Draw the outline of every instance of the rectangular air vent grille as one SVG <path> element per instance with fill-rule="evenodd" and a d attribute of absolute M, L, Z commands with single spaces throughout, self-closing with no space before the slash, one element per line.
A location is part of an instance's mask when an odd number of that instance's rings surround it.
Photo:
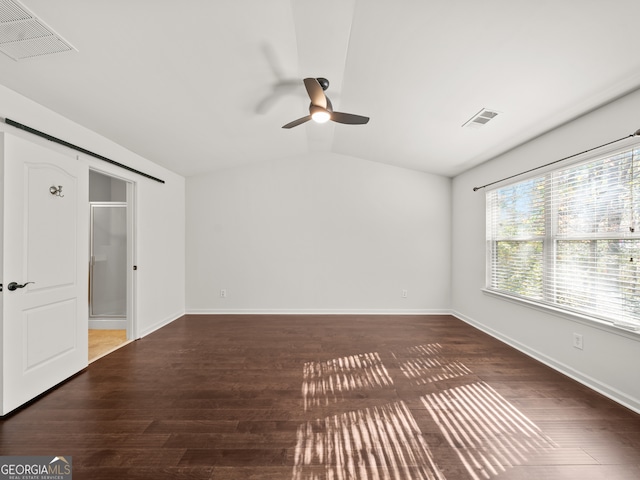
<path fill-rule="evenodd" d="M 485 125 L 490 121 L 496 117 L 500 113 L 497 111 L 483 108 L 466 122 L 461 126 L 466 127 L 475 128 L 479 128 Z"/>
<path fill-rule="evenodd" d="M 0 51 L 15 60 L 19 60 L 57 53 L 72 51 L 76 49 L 23 6 L 15 0 L 0 0 Z"/>

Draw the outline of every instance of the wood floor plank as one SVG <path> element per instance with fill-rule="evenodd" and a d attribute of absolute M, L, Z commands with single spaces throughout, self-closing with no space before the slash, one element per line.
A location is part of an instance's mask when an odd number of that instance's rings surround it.
<path fill-rule="evenodd" d="M 152 467 L 102 467 L 98 469 L 94 468 L 78 467 L 74 466 L 73 473 L 74 480 L 112 480 L 116 479 L 137 480 L 209 480 L 218 479 L 219 477 L 213 476 L 214 467 L 160 467 L 156 466 Z"/>
<path fill-rule="evenodd" d="M 89 363 L 114 350 L 127 341 L 126 334 L 126 330 L 115 330 L 89 329 L 88 334 L 88 359 Z"/>
<path fill-rule="evenodd" d="M 73 458 L 74 479 L 281 480 L 357 479 L 364 480 L 480 480 L 598 479 L 627 480 L 640 478 L 640 416 L 450 316 L 278 315 L 187 316 L 92 363 L 87 370 L 17 412 L 0 420 L 0 455 L 66 455 Z"/>

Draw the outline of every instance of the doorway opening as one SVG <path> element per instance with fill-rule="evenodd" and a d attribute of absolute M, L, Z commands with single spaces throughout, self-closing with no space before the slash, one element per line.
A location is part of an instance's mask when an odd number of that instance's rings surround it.
<path fill-rule="evenodd" d="M 133 183 L 96 171 L 89 170 L 89 213 L 90 217 L 89 278 L 89 356 L 88 361 L 92 362 L 124 345 L 134 338 L 133 299 L 133 205 Z"/>

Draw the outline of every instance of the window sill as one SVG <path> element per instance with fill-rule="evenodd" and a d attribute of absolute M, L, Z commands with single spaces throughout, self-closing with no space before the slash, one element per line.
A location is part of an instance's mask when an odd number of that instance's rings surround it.
<path fill-rule="evenodd" d="M 617 326 L 610 322 L 594 317 L 563 309 L 526 299 L 512 296 L 496 291 L 483 288 L 482 292 L 488 295 L 492 296 L 520 305 L 560 317 L 564 319 L 599 329 L 614 334 L 626 337 L 636 341 L 640 341 L 640 330 L 632 330 Z"/>

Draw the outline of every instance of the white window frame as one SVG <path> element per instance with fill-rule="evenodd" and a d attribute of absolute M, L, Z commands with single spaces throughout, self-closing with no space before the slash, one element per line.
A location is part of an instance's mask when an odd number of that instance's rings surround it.
<path fill-rule="evenodd" d="M 556 244 L 560 241 L 573 239 L 568 237 L 558 236 L 556 229 L 557 225 L 558 203 L 556 198 L 548 198 L 557 194 L 556 190 L 549 188 L 553 174 L 579 165 L 613 157 L 624 152 L 640 149 L 640 141 L 635 139 L 623 146 L 610 147 L 607 151 L 602 150 L 597 154 L 583 156 L 570 164 L 566 164 L 559 168 L 549 169 L 538 175 L 530 175 L 522 180 L 516 182 L 506 183 L 487 192 L 486 212 L 487 216 L 486 283 L 483 291 L 498 297 L 543 310 L 584 323 L 594 324 L 631 335 L 636 338 L 640 335 L 640 315 L 631 322 L 618 322 L 600 314 L 581 310 L 576 310 L 560 303 L 556 303 L 549 293 L 548 282 L 555 283 Z M 544 213 L 545 223 L 545 231 L 543 244 L 542 278 L 544 295 L 542 301 L 512 292 L 498 289 L 493 287 L 492 282 L 495 274 L 493 267 L 497 244 L 501 239 L 493 238 L 490 223 L 490 195 L 502 188 L 509 187 L 525 181 L 530 181 L 537 178 L 545 178 L 545 205 L 552 207 Z M 635 225 L 635 232 L 627 234 L 617 233 L 604 234 L 600 233 L 574 238 L 578 240 L 623 239 L 627 240 L 640 241 L 640 225 Z M 640 211 L 635 214 L 640 216 Z"/>

